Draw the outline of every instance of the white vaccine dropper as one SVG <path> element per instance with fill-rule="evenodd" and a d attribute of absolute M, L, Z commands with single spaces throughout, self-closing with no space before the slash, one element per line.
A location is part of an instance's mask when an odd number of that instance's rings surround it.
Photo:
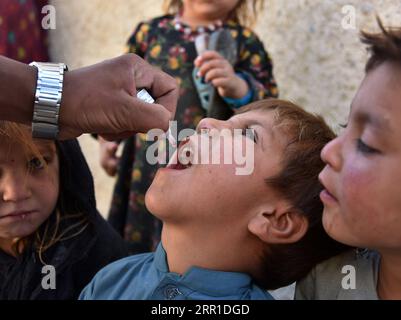
<path fill-rule="evenodd" d="M 151 104 L 155 102 L 155 101 L 151 95 L 150 95 L 146 89 L 141 89 L 137 94 L 137 98 L 138 98 L 143 101 Z M 167 138 L 170 143 L 173 147 L 177 147 L 177 142 L 171 132 L 171 131 L 170 127 L 167 133 Z"/>

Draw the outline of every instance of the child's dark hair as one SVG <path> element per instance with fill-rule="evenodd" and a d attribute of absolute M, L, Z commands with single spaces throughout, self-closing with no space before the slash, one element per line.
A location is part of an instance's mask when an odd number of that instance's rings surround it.
<path fill-rule="evenodd" d="M 264 5 L 264 0 L 240 0 L 238 4 L 232 11 L 229 15 L 228 19 L 247 27 L 252 27 L 256 21 L 258 13 L 261 12 Z M 165 0 L 163 6 L 165 13 L 177 14 L 181 10 L 183 5 L 182 0 Z"/>
<path fill-rule="evenodd" d="M 256 102 L 240 110 L 240 113 L 252 110 L 260 110 L 274 112 L 274 126 L 289 138 L 283 153 L 282 170 L 278 175 L 266 179 L 266 183 L 292 204 L 293 210 L 306 217 L 308 221 L 308 229 L 304 237 L 299 241 L 293 244 L 267 245 L 262 259 L 263 263 L 263 275 L 260 279 L 256 279 L 261 286 L 267 289 L 274 289 L 288 285 L 303 278 L 317 264 L 344 251 L 347 247 L 330 238 L 323 228 L 322 221 L 323 205 L 320 199 L 320 193 L 323 189 L 317 177 L 324 167 L 324 163 L 320 156 L 321 151 L 326 144 L 335 138 L 335 135 L 322 118 L 307 112 L 294 104 L 286 101 L 274 99 L 269 99 Z"/>
<path fill-rule="evenodd" d="M 88 199 L 91 193 L 87 186 L 88 177 L 83 176 L 82 172 L 75 172 L 77 167 L 77 163 L 70 163 L 71 161 L 66 153 L 75 149 L 76 141 L 68 141 L 64 142 L 55 142 L 59 159 L 59 194 L 56 207 L 54 211 L 44 223 L 31 235 L 25 238 L 19 239 L 14 245 L 13 251 L 19 256 L 27 246 L 33 246 L 41 262 L 46 265 L 46 251 L 59 242 L 68 240 L 77 237 L 92 225 L 88 212 L 96 207 L 95 199 Z M 5 121 L 0 121 L 0 136 L 4 142 L 8 140 L 12 143 L 17 143 L 24 146 L 27 157 L 33 156 L 39 159 L 42 163 L 47 164 L 31 136 L 29 128 L 23 125 Z M 71 185 L 71 180 L 75 175 L 79 175 L 82 182 L 82 190 L 77 190 L 76 186 Z"/>
<path fill-rule="evenodd" d="M 386 29 L 383 25 L 382 21 L 378 17 L 377 19 L 381 32 L 379 33 L 375 33 L 361 32 L 361 40 L 364 44 L 368 45 L 368 50 L 371 55 L 367 63 L 366 68 L 366 72 L 372 71 L 375 68 L 381 64 L 387 61 L 391 62 L 395 62 L 401 64 L 401 28 L 390 28 Z"/>

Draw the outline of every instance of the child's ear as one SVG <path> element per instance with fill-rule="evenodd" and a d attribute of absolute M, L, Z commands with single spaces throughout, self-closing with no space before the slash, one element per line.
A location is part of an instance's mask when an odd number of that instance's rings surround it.
<path fill-rule="evenodd" d="M 278 208 L 272 212 L 264 211 L 259 213 L 251 219 L 248 225 L 248 230 L 259 238 L 264 242 L 270 244 L 281 244 L 294 243 L 300 240 L 306 233 L 308 229 L 308 222 L 306 217 L 300 213 L 294 210 L 286 208 Z"/>

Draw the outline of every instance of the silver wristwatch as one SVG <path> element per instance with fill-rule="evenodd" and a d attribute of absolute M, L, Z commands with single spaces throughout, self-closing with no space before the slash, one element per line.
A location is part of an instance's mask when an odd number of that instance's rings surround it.
<path fill-rule="evenodd" d="M 29 66 L 35 66 L 38 70 L 37 87 L 36 87 L 32 126 L 32 135 L 34 138 L 49 139 L 57 139 L 59 131 L 59 115 L 63 86 L 64 74 L 68 69 L 66 65 L 62 63 L 48 63 L 32 62 Z"/>

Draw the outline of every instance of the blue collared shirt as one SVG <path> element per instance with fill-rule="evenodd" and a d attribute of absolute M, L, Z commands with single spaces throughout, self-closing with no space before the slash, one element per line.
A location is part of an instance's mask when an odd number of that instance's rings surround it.
<path fill-rule="evenodd" d="M 249 275 L 242 273 L 214 271 L 195 267 L 190 268 L 183 276 L 169 271 L 165 251 L 160 243 L 155 253 L 149 253 L 131 256 L 115 262 L 107 266 L 98 272 L 90 283 L 85 287 L 80 296 L 80 300 L 207 300 L 269 300 L 273 299 L 269 293 L 255 285 L 252 279 Z"/>

